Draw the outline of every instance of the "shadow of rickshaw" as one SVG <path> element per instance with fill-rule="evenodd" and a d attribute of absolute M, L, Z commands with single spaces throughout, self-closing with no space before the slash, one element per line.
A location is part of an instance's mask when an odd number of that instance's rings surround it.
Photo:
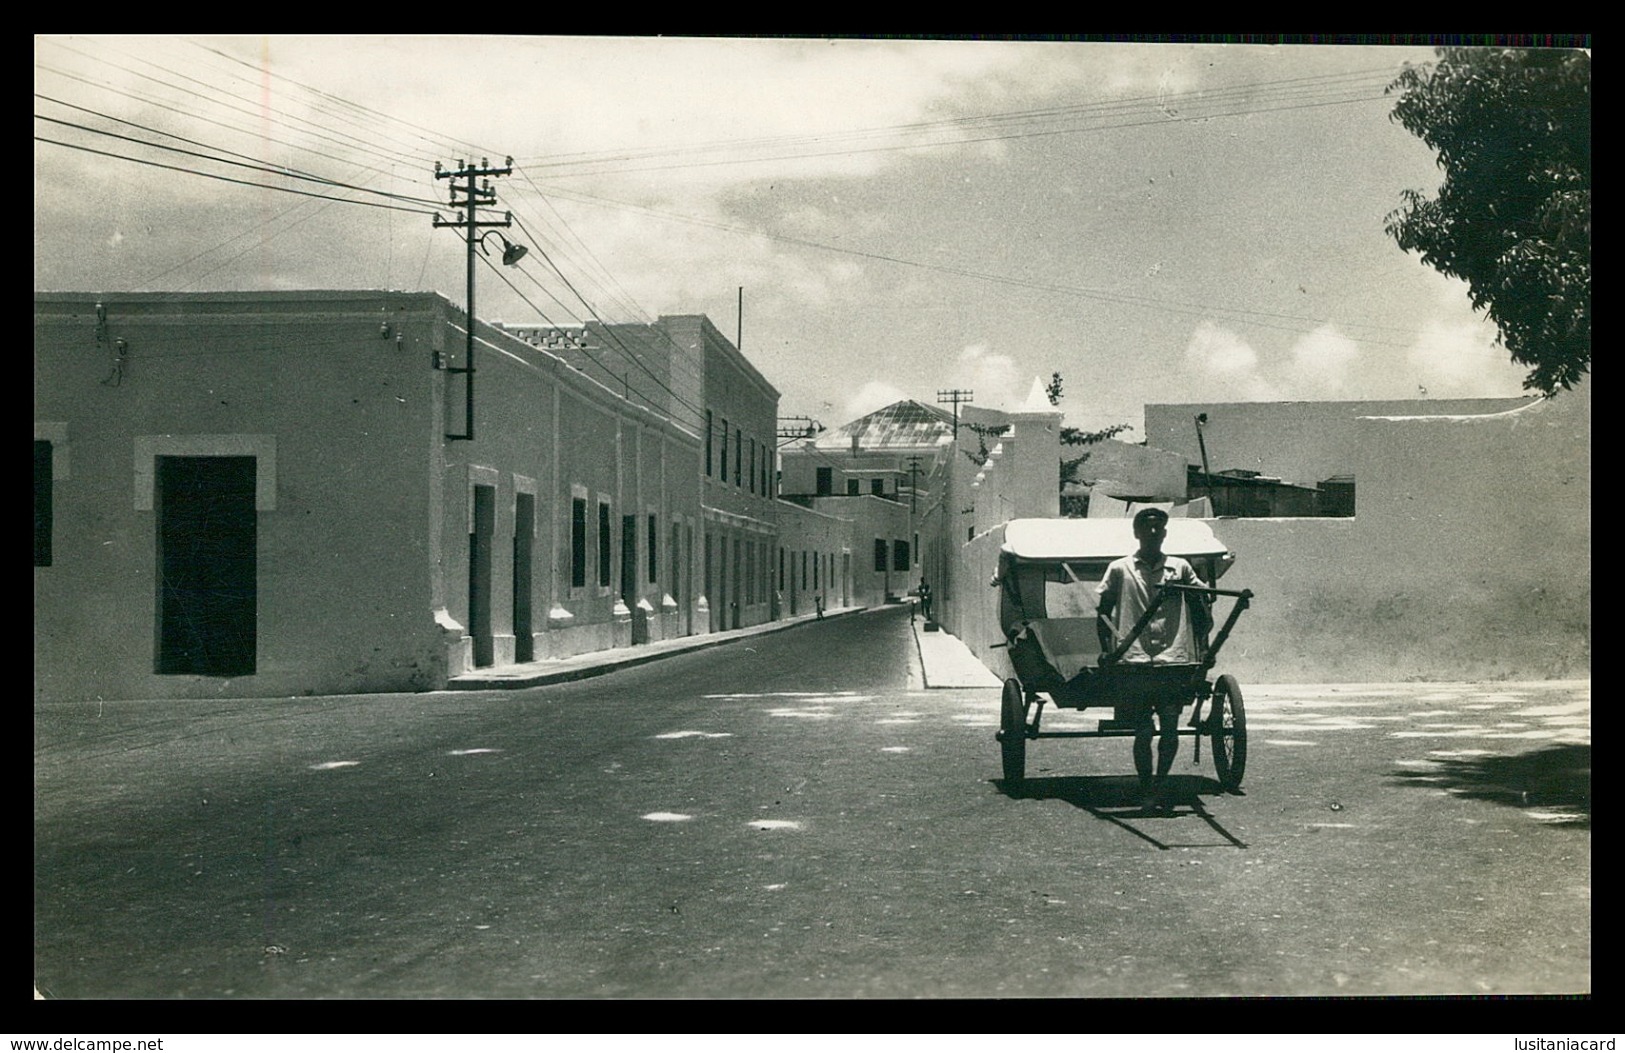
<path fill-rule="evenodd" d="M 989 780 L 1000 792 L 1011 799 L 1061 801 L 1088 813 L 1095 818 L 1124 830 L 1162 850 L 1178 847 L 1203 847 L 1185 842 L 1166 842 L 1150 834 L 1167 820 L 1195 816 L 1230 846 L 1244 849 L 1247 845 L 1224 828 L 1205 807 L 1203 797 L 1240 793 L 1226 788 L 1219 780 L 1201 775 L 1170 775 L 1166 782 L 1165 810 L 1145 808 L 1138 778 L 1129 776 L 1067 776 L 1027 777 L 1020 780 Z"/>

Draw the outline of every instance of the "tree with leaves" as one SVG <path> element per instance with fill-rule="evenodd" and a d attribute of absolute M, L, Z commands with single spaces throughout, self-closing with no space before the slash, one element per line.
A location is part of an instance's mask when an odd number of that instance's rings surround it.
<path fill-rule="evenodd" d="M 1406 68 L 1388 89 L 1401 92 L 1390 117 L 1436 150 L 1444 181 L 1433 199 L 1414 189 L 1404 192 L 1405 205 L 1388 216 L 1385 228 L 1401 247 L 1442 273 L 1466 281 L 1474 308 L 1487 311 L 1513 361 L 1530 368 L 1524 387 L 1550 395 L 1573 386 L 1589 372 L 1591 353 L 1591 90 L 1589 52 L 1564 49 L 1439 48 L 1436 61 Z"/>
<path fill-rule="evenodd" d="M 1061 516 L 1069 518 L 1082 518 L 1088 516 L 1088 495 L 1068 495 L 1065 491 L 1069 484 L 1079 482 L 1078 472 L 1084 462 L 1088 460 L 1092 452 L 1086 448 L 1079 456 L 1069 458 L 1063 457 L 1060 462 Z M 1110 439 L 1132 427 L 1126 423 L 1118 423 L 1097 431 L 1086 431 L 1073 427 L 1062 427 L 1059 436 L 1062 445 L 1088 447 Z"/>

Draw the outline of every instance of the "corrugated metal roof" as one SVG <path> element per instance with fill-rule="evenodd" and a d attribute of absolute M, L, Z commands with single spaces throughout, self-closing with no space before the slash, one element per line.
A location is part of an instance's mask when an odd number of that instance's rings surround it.
<path fill-rule="evenodd" d="M 947 411 L 912 400 L 903 400 L 885 407 L 859 419 L 820 434 L 814 444 L 816 448 L 850 450 L 856 435 L 859 449 L 866 450 L 930 447 L 952 443 L 953 417 Z"/>

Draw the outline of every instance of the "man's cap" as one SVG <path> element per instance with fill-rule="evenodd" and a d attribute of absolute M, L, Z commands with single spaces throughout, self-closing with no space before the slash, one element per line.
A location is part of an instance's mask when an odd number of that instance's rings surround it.
<path fill-rule="evenodd" d="M 1138 511 L 1133 518 L 1133 524 L 1136 528 L 1143 522 L 1155 520 L 1160 523 L 1166 523 L 1169 518 L 1168 514 L 1163 508 L 1149 507 Z"/>

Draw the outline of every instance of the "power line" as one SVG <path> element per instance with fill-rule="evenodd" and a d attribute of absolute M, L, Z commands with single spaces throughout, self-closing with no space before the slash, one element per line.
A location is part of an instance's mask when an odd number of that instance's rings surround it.
<path fill-rule="evenodd" d="M 814 158 L 961 145 L 1012 139 L 1113 130 L 1154 125 L 1201 122 L 1211 119 L 1382 100 L 1382 94 L 1349 98 L 1330 98 L 1293 105 L 1269 106 L 1208 113 L 1182 115 L 1159 104 L 1153 119 L 1128 123 L 1102 123 L 1079 127 L 1045 128 L 931 142 L 901 142 L 868 147 L 733 158 L 630 167 L 601 167 L 623 160 L 646 160 L 664 156 L 677 157 L 753 147 L 787 147 L 892 136 L 950 132 L 1017 119 L 1032 120 L 1035 114 L 1047 117 L 1114 117 L 1113 111 L 1128 110 L 1121 116 L 1132 117 L 1145 111 L 1142 103 L 1153 101 L 1152 97 L 1045 111 L 1025 111 L 1016 114 L 974 117 L 821 136 L 786 136 L 756 139 L 714 141 L 710 144 L 643 151 L 621 151 L 595 159 L 588 155 L 577 161 L 541 162 L 537 167 L 554 168 L 600 166 L 589 171 L 551 173 L 556 177 L 666 170 L 670 169 L 756 163 L 774 160 Z M 1222 100 L 1224 96 L 1252 91 L 1258 86 L 1240 86 L 1215 92 L 1195 92 L 1163 97 L 1170 100 L 1193 94 L 1202 102 Z M 1341 92 L 1368 91 L 1366 85 L 1337 86 Z M 1384 87 L 1392 78 L 1393 70 L 1383 70 L 1384 79 L 1370 87 Z M 1283 100 L 1305 94 L 1302 88 L 1278 94 Z M 1283 84 L 1315 78 L 1298 78 Z"/>
<path fill-rule="evenodd" d="M 251 182 L 196 170 L 123 155 L 35 135 L 34 140 L 98 155 L 119 159 L 166 170 L 180 172 L 240 185 L 322 199 L 425 215 L 434 215 L 434 213 L 419 209 L 406 208 L 381 202 L 362 201 L 265 184 Z"/>
<path fill-rule="evenodd" d="M 258 121 L 273 123 L 328 142 L 369 152 L 383 160 L 395 160 L 395 155 L 373 150 L 345 133 L 330 135 L 321 133 L 334 130 L 309 119 L 290 114 L 262 105 L 257 109 L 246 109 L 219 101 L 192 89 L 98 57 L 58 42 L 58 47 L 96 62 L 104 62 L 111 67 L 185 95 L 200 99 L 212 105 L 254 118 Z M 313 132 L 293 125 L 276 117 L 267 117 L 266 112 L 281 114 L 290 119 L 323 131 Z M 220 94 L 246 102 L 251 101 L 211 85 L 205 85 Z M 172 76 L 184 76 L 156 66 Z M 62 72 L 47 66 L 41 66 L 54 72 Z M 193 78 L 183 78 L 199 83 Z"/>
<path fill-rule="evenodd" d="M 360 112 L 406 128 L 440 137 L 434 140 L 419 136 L 436 153 L 443 152 L 445 144 L 452 144 L 466 149 L 470 154 L 481 153 L 488 155 L 497 152 L 447 137 L 443 133 L 420 126 L 298 81 L 277 72 L 256 67 L 240 58 L 193 40 L 187 40 L 189 44 L 238 64 L 294 85 L 324 100 L 334 102 Z"/>
<path fill-rule="evenodd" d="M 35 119 L 57 124 L 139 145 L 224 164 L 317 183 L 339 189 L 349 189 L 402 201 L 433 206 L 439 203 L 433 200 L 406 196 L 341 182 L 283 166 L 273 166 L 261 162 L 251 163 L 152 142 L 35 113 Z"/>
<path fill-rule="evenodd" d="M 118 96 L 143 104 L 178 114 L 189 119 L 203 122 L 236 134 L 254 136 L 253 132 L 235 125 L 206 116 L 195 110 L 186 110 L 147 95 L 97 83 L 76 74 L 37 63 L 38 68 L 85 85 L 95 90 Z M 295 150 L 305 150 L 305 146 L 268 134 L 255 136 L 262 141 L 266 141 Z"/>
<path fill-rule="evenodd" d="M 195 157 L 217 163 L 235 164 L 236 166 L 294 178 L 305 178 L 331 186 L 355 190 L 366 193 L 372 193 L 412 202 L 420 202 L 431 205 L 439 203 L 419 198 L 412 198 L 401 195 L 390 195 L 383 192 L 319 177 L 288 168 L 258 164 L 231 161 L 215 155 L 200 153 L 158 143 L 154 143 L 130 136 L 126 136 L 74 122 L 62 120 L 41 115 L 37 115 L 42 119 L 55 123 L 73 127 L 94 134 L 98 134 L 126 141 L 150 148 L 162 149 L 181 154 Z M 187 172 L 191 174 L 202 175 L 208 178 L 214 178 L 243 185 L 274 189 L 285 189 L 287 188 L 269 187 L 264 184 L 255 183 L 242 180 L 235 180 L 198 170 L 166 165 L 133 157 L 128 155 L 96 150 L 92 148 L 64 142 L 58 140 L 39 137 L 41 141 L 83 150 L 87 152 L 101 154 L 165 169 Z M 217 147 L 210 147 L 206 144 L 168 133 L 161 130 L 128 122 L 116 117 L 83 107 L 53 99 L 48 96 L 41 96 L 48 100 L 104 118 L 134 127 L 153 135 L 164 135 L 211 149 L 219 150 L 223 153 L 235 154 L 236 152 Z M 498 271 L 505 284 L 533 310 L 550 324 L 556 324 L 534 302 L 509 281 L 506 275 Z M 596 312 L 591 310 L 591 304 L 569 280 L 553 260 L 545 255 L 549 264 L 583 304 L 589 308 L 589 312 L 596 316 Z M 606 328 L 606 338 L 620 346 L 621 349 L 632 363 L 649 373 L 648 367 L 640 360 L 626 349 L 613 329 Z M 682 405 L 698 415 L 699 409 L 678 396 L 673 392 L 661 381 L 659 377 L 651 372 L 650 376 L 670 395 L 676 404 Z M 528 277 L 540 289 L 548 294 L 561 308 L 566 307 L 557 297 L 552 295 L 540 281 L 536 280 L 535 276 L 526 272 Z M 302 196 L 317 197 L 325 197 L 330 201 L 352 201 L 352 203 L 370 203 L 368 202 L 356 202 L 351 199 L 331 197 L 324 195 L 306 193 Z M 164 83 L 158 79 L 125 67 L 117 67 L 157 83 Z M 156 68 L 173 75 L 181 76 L 154 63 L 148 63 Z M 167 274 L 193 261 L 189 260 L 184 263 L 171 268 L 163 273 Z M 194 78 L 183 77 L 192 83 L 201 85 L 205 83 Z M 332 96 L 326 93 L 320 93 L 326 98 L 342 102 L 337 96 Z M 189 94 L 202 98 L 200 94 L 184 88 L 180 88 Z M 605 371 L 607 375 L 610 371 L 602 363 L 598 363 Z M 82 80 L 82 78 L 78 78 L 64 71 L 64 75 Z M 218 90 L 214 85 L 203 85 L 213 90 Z M 212 51 L 216 54 L 224 54 L 213 49 L 205 49 Z M 135 97 L 129 93 L 120 93 L 132 98 Z M 200 258 L 201 254 L 192 258 L 194 260 Z M 246 157 L 249 155 L 236 154 L 241 157 Z M 425 267 L 427 264 L 427 257 L 425 257 Z M 651 327 L 651 331 L 659 331 Z M 237 109 L 234 107 L 226 107 L 230 109 Z M 401 211 L 415 211 L 403 209 Z M 301 224 L 307 220 L 300 220 Z M 641 391 L 638 396 L 643 397 Z M 666 335 L 661 333 L 662 338 Z M 176 85 L 166 85 L 172 87 Z"/>
<path fill-rule="evenodd" d="M 818 243 L 805 239 L 792 238 L 758 231 L 742 231 L 738 228 L 724 224 L 708 223 L 688 217 L 682 217 L 649 209 L 641 209 L 649 214 L 662 215 L 688 222 L 700 223 L 712 226 L 718 229 L 738 231 L 768 238 L 786 243 L 818 248 L 827 251 L 840 252 L 902 265 L 926 268 L 967 277 L 1030 288 L 1092 297 L 1112 302 L 1155 306 L 1162 309 L 1177 309 L 1178 305 L 1173 302 L 1138 296 L 1126 293 L 1110 293 L 1100 290 L 1081 289 L 1050 284 L 1025 281 L 1006 276 L 983 273 L 964 268 L 934 265 L 879 253 L 871 253 Z M 1046 116 L 1061 113 L 1081 112 L 1090 109 L 1098 109 L 1104 105 L 1120 107 L 1123 103 L 1093 104 L 1089 107 L 1074 107 L 1057 109 L 1024 111 L 1012 114 L 985 115 L 980 117 L 960 118 L 950 122 L 931 122 L 925 125 L 897 126 L 903 129 L 975 123 L 987 123 L 1000 120 L 1029 119 L 1035 115 Z M 1252 316 L 1261 315 L 1286 319 L 1297 324 L 1287 327 L 1289 331 L 1301 331 L 1301 323 L 1318 323 L 1320 319 L 1308 319 L 1284 315 L 1270 315 L 1264 312 L 1254 312 L 1237 308 L 1217 308 L 1204 305 L 1185 305 L 1202 314 L 1217 312 L 1242 316 Z M 1277 90 L 1284 85 L 1313 83 L 1323 85 L 1333 79 L 1367 75 L 1360 73 L 1296 79 L 1274 83 L 1273 89 Z M 312 89 L 279 74 L 272 74 L 305 90 L 317 93 L 324 98 L 343 103 L 348 102 L 340 97 Z M 349 184 L 341 184 L 348 187 L 361 190 L 366 193 L 392 197 L 398 200 L 409 201 L 421 201 L 422 199 L 401 195 L 392 195 L 384 191 L 373 190 L 369 188 L 356 188 Z M 195 45 L 239 64 L 250 66 L 245 62 L 216 49 L 208 48 L 203 45 Z M 1241 86 L 1222 90 L 1221 94 L 1255 90 L 1257 86 Z M 1163 95 L 1156 97 L 1162 102 L 1181 99 L 1186 95 L 1202 93 L 1182 93 L 1177 95 Z M 1394 327 L 1363 323 L 1352 323 L 1365 328 L 1380 328 L 1403 331 L 1402 327 Z M 552 202 L 537 188 L 527 173 L 525 178 L 552 209 Z M 621 202 L 621 207 L 638 208 Z M 278 174 L 289 174 L 282 170 L 277 170 Z M 1383 73 L 1386 78 L 1390 73 L 1384 69 Z M 307 177 L 320 181 L 320 177 Z M 591 200 L 591 195 L 583 195 L 587 199 Z M 568 196 L 569 192 L 557 191 Z M 202 83 L 192 78 L 194 83 Z M 355 108 L 366 110 L 364 106 Z M 871 132 L 855 134 L 874 134 Z M 791 137 L 780 137 L 786 139 Z"/>
<path fill-rule="evenodd" d="M 931 132 L 956 131 L 964 128 L 1045 119 L 1108 115 L 1116 111 L 1139 109 L 1149 102 L 1167 116 L 1171 104 L 1191 98 L 1204 103 L 1240 94 L 1250 98 L 1260 94 L 1287 96 L 1339 86 L 1343 91 L 1366 87 L 1362 84 L 1337 86 L 1333 82 L 1382 76 L 1375 86 L 1386 85 L 1396 74 L 1390 66 L 1336 74 L 1324 74 L 1211 89 L 1131 97 L 1070 106 L 1041 108 L 866 128 L 843 132 L 723 139 L 658 148 L 557 154 L 536 163 L 540 167 L 557 167 L 705 153 L 724 149 L 788 146 Z"/>
<path fill-rule="evenodd" d="M 239 166 L 262 171 L 274 174 L 290 176 L 295 178 L 302 177 L 296 171 L 289 169 L 262 165 L 246 164 L 236 162 L 226 161 L 219 157 L 211 155 L 201 154 L 195 152 L 153 143 L 132 137 L 128 136 L 124 136 L 72 122 L 64 121 L 40 115 L 42 119 L 61 124 L 69 125 L 94 134 L 100 134 L 115 138 L 121 139 L 152 148 L 164 149 L 183 154 L 200 158 L 218 163 L 239 164 Z M 209 173 L 194 169 L 175 168 L 174 166 L 167 166 L 133 157 L 127 155 L 110 153 L 105 151 L 98 151 L 88 147 L 84 147 L 51 139 L 42 139 L 42 141 L 50 142 L 58 145 L 62 145 L 77 149 L 82 149 L 88 152 L 97 153 L 102 153 L 107 155 L 151 165 L 155 167 L 168 168 L 180 171 L 186 171 L 192 174 L 204 175 L 205 177 L 221 179 L 228 182 L 236 182 L 244 185 L 260 187 L 264 187 L 264 184 L 253 183 L 240 180 L 232 180 L 225 177 L 215 176 Z M 391 196 L 410 201 L 424 201 L 424 199 L 418 198 L 408 198 L 402 195 L 385 195 L 384 192 L 371 190 L 368 188 L 354 186 L 350 184 L 343 184 L 336 181 L 307 175 L 303 178 L 310 178 L 316 181 L 335 186 L 342 186 L 349 189 L 354 189 L 364 192 L 380 194 L 382 196 Z M 517 289 L 512 282 L 508 280 L 506 275 L 503 275 L 498 272 L 506 284 L 540 316 L 548 320 L 549 324 L 554 324 L 544 311 L 543 311 L 531 300 Z M 134 127 L 137 127 L 152 134 L 162 135 L 169 134 L 157 129 L 148 128 L 144 126 L 136 125 L 132 122 L 124 122 L 121 118 L 112 117 L 87 108 L 73 106 L 73 104 L 64 104 L 71 107 L 89 112 L 105 118 L 129 124 Z M 558 298 L 547 291 L 544 285 L 527 272 L 527 276 L 541 289 L 545 292 L 562 308 L 565 306 Z M 699 412 L 697 407 L 687 404 L 686 400 L 682 400 L 667 388 L 668 394 L 671 394 L 674 400 L 685 405 L 697 414 Z M 565 280 L 567 285 L 571 283 L 565 278 L 562 271 L 550 257 L 547 261 L 559 275 L 562 280 Z M 590 302 L 571 284 L 571 291 L 575 293 L 590 310 L 591 306 Z M 627 351 L 627 357 L 631 359 L 634 364 L 642 368 L 647 372 L 647 366 Z M 617 343 L 620 342 L 618 336 L 612 330 L 608 330 L 607 335 L 610 340 Z M 156 80 L 156 78 L 152 78 L 133 70 L 126 70 L 129 72 L 136 73 L 136 75 L 145 77 L 150 80 Z M 659 379 L 659 378 L 651 373 L 651 377 L 664 388 L 665 386 Z M 324 197 L 325 195 L 306 194 L 305 196 L 320 197 Z M 203 83 L 193 78 L 185 78 L 195 83 Z M 328 200 L 352 200 L 354 199 L 334 198 Z M 178 268 L 172 268 L 164 273 L 169 273 Z M 337 99 L 336 95 L 327 97 Z M 425 202 L 423 203 L 432 204 L 436 202 Z M 625 351 L 624 344 L 621 349 Z M 607 367 L 605 367 L 606 374 L 608 372 Z M 184 137 L 174 136 L 179 139 Z M 198 93 L 192 92 L 190 93 L 195 95 Z M 200 143 L 196 145 L 208 145 Z M 427 257 L 424 264 L 427 265 Z M 164 67 L 158 66 L 159 70 Z M 271 189 L 282 189 L 284 188 L 273 188 Z M 194 260 L 200 257 L 193 257 Z M 233 151 L 223 151 L 230 153 Z M 182 264 L 178 266 L 183 266 L 186 264 Z"/>
<path fill-rule="evenodd" d="M 597 321 L 606 340 L 616 345 L 625 360 L 645 374 L 672 399 L 672 406 L 680 406 L 695 414 L 697 420 L 703 420 L 703 410 L 680 396 L 674 391 L 621 341 L 612 324 L 603 322 L 592 305 L 575 287 L 543 248 L 538 245 L 536 251 L 548 264 L 587 310 L 590 317 Z M 499 275 L 506 284 L 550 326 L 561 328 L 531 300 L 518 290 L 508 278 L 499 271 Z M 583 346 L 575 348 L 609 376 L 613 376 L 615 372 Z M 645 324 L 646 329 L 676 349 L 676 346 L 658 325 Z M 638 390 L 638 396 L 653 406 L 656 401 Z M 623 377 L 622 381 L 629 391 L 633 390 L 627 377 Z M 527 273 L 536 284 L 545 291 L 540 282 Z M 521 221 L 519 225 L 522 232 L 529 233 Z M 566 305 L 554 298 L 561 308 Z"/>
<path fill-rule="evenodd" d="M 541 191 L 527 171 L 520 169 L 520 175 L 557 221 L 564 233 L 580 247 L 607 285 L 600 283 L 609 299 L 617 303 L 627 316 L 647 321 L 653 320 L 631 297 L 587 244 L 574 230 L 565 219 L 551 199 Z M 583 267 L 583 271 L 591 271 L 589 267 Z M 525 229 L 521 222 L 521 229 Z"/>
<path fill-rule="evenodd" d="M 1324 324 L 1324 320 L 1238 308 L 1195 304 L 1017 278 L 958 266 L 931 263 L 887 254 L 840 246 L 707 220 L 579 192 L 555 188 L 554 193 L 567 199 L 633 211 L 686 223 L 778 242 L 1016 287 L 1072 295 L 1129 306 L 1148 307 L 1199 317 L 1215 314 L 1244 316 L 1253 325 L 1291 332 L 1303 332 L 1306 324 L 1315 327 Z M 1376 323 L 1347 323 L 1365 329 L 1409 332 L 1407 328 Z M 1259 320 L 1271 318 L 1298 324 L 1285 325 Z M 1371 343 L 1401 346 L 1371 338 Z"/>

